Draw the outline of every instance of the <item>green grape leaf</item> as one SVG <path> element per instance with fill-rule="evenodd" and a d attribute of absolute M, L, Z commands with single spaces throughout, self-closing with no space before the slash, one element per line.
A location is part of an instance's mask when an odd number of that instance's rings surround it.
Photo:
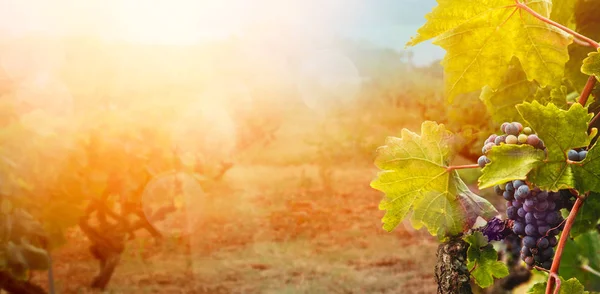
<path fill-rule="evenodd" d="M 567 110 L 562 110 L 553 104 L 543 105 L 536 101 L 530 103 L 526 102 L 517 106 L 517 109 L 525 121 L 538 135 L 544 141 L 547 148 L 547 156 L 543 163 L 532 170 L 528 176 L 528 180 L 545 190 L 557 191 L 561 189 L 571 188 L 575 186 L 573 172 L 570 165 L 572 165 L 567 163 L 567 157 L 566 153 L 570 149 L 587 146 L 591 139 L 587 132 L 587 126 L 593 115 L 588 113 L 586 108 L 578 104 L 574 104 Z"/>
<path fill-rule="evenodd" d="M 590 292 L 584 290 L 584 287 L 577 279 L 573 278 L 565 281 L 563 278 L 560 278 L 561 282 L 561 286 L 560 289 L 559 294 L 586 294 Z M 546 290 L 547 282 L 542 282 L 534 284 L 528 291 L 527 294 L 545 294 Z"/>
<path fill-rule="evenodd" d="M 568 109 L 567 98 L 568 93 L 567 92 L 568 90 L 566 86 L 561 86 L 557 88 L 548 87 L 544 88 L 539 88 L 538 87 L 533 100 L 537 100 L 539 102 L 543 105 L 548 105 L 546 104 L 552 103 L 558 107 L 562 109 Z"/>
<path fill-rule="evenodd" d="M 562 277 L 566 279 L 575 278 L 579 280 L 583 284 L 585 288 L 592 289 L 600 289 L 600 279 L 595 275 L 589 271 L 584 269 L 583 266 L 587 266 L 595 270 L 600 269 L 600 235 L 594 231 L 589 231 L 582 234 L 573 239 L 568 239 L 564 248 L 559 271 Z"/>
<path fill-rule="evenodd" d="M 427 23 L 418 30 L 418 35 L 411 39 L 406 45 L 411 46 L 435 37 L 433 43 L 445 49 L 447 53 L 442 63 L 446 74 L 445 85 L 450 101 L 458 94 L 477 90 L 487 85 L 494 89 L 498 88 L 514 55 L 518 58 L 529 80 L 535 80 L 542 86 L 552 85 L 559 86 L 564 73 L 564 65 L 569 58 L 567 47 L 573 41 L 571 36 L 519 9 L 513 0 L 496 0 L 474 1 L 448 0 L 438 2 L 439 4 L 432 12 L 426 15 Z M 523 2 L 543 16 L 549 17 L 552 5 L 551 0 L 530 0 Z"/>
<path fill-rule="evenodd" d="M 576 189 L 582 193 L 589 191 L 600 192 L 600 147 L 596 146 L 599 144 L 594 144 L 590 150 L 589 148 L 588 154 L 584 160 L 578 163 L 571 165 L 573 169 L 575 176 Z"/>
<path fill-rule="evenodd" d="M 517 121 L 521 118 L 515 106 L 525 101 L 530 101 L 532 95 L 536 93 L 537 86 L 535 83 L 528 80 L 526 75 L 517 59 L 514 57 L 508 71 L 504 77 L 499 88 L 495 89 L 489 86 L 485 86 L 480 94 L 480 98 L 484 103 L 494 122 L 500 124 L 507 121 Z"/>
<path fill-rule="evenodd" d="M 389 137 L 386 141 L 386 145 L 378 148 L 378 154 L 375 162 L 376 166 L 382 170 L 371 184 L 372 187 L 385 193 L 385 198 L 380 202 L 379 209 L 387 211 L 383 219 L 383 228 L 388 231 L 392 230 L 412 211 L 411 223 L 418 229 L 425 226 L 432 235 L 442 237 L 459 234 L 471 228 L 478 216 L 487 219 L 496 215 L 497 211 L 488 201 L 471 192 L 460 178 L 455 170 L 449 170 L 448 165 L 452 158 L 452 145 L 454 138 L 451 132 L 447 131 L 443 125 L 439 125 L 434 122 L 426 121 L 421 125 L 421 136 L 404 128 L 401 133 L 401 138 Z"/>
<path fill-rule="evenodd" d="M 578 0 L 575 6 L 574 20 L 576 24 L 576 31 L 594 40 L 600 40 L 600 18 L 597 17 L 600 15 L 600 1 L 592 0 Z M 589 76 L 581 72 L 581 66 L 584 59 L 588 57 L 588 54 L 594 50 L 589 47 L 584 46 L 574 43 L 569 46 L 569 54 L 570 58 L 565 67 L 565 75 L 572 84 L 577 90 L 581 91 L 588 80 Z"/>
<path fill-rule="evenodd" d="M 570 232 L 570 237 L 575 238 L 591 230 L 595 230 L 599 220 L 600 220 L 600 193 L 595 192 L 591 192 L 584 203 L 581 207 L 577 215 Z"/>
<path fill-rule="evenodd" d="M 596 79 L 600 80 L 600 49 L 599 47 L 598 52 L 593 52 L 588 54 L 588 57 L 584 59 L 581 68 L 582 73 L 589 75 L 592 75 L 596 77 Z"/>
<path fill-rule="evenodd" d="M 467 267 L 475 279 L 475 281 L 480 287 L 485 288 L 491 286 L 494 281 L 494 277 L 499 278 L 503 278 L 509 274 L 508 267 L 502 262 L 498 260 L 498 254 L 491 244 L 489 244 L 487 238 L 480 232 L 478 231 L 463 238 L 465 242 L 469 243 L 470 245 L 467 251 Z"/>
<path fill-rule="evenodd" d="M 495 185 L 505 183 L 512 180 L 525 179 L 528 173 L 545 159 L 545 155 L 544 151 L 534 148 L 533 146 L 527 145 L 502 144 L 502 145 L 493 147 L 486 156 L 492 161 L 483 168 L 481 177 L 479 179 L 479 188 L 482 189 L 494 186 Z"/>

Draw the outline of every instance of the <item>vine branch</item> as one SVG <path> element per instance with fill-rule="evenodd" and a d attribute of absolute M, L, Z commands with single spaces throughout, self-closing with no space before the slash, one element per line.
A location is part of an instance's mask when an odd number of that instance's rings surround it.
<path fill-rule="evenodd" d="M 600 48 L 600 44 L 592 39 L 581 34 L 567 27 L 549 19 L 541 15 L 534 10 L 529 7 L 524 3 L 520 2 L 519 0 L 515 0 L 517 7 L 526 11 L 533 16 L 542 21 L 546 23 L 556 27 L 562 30 L 567 33 L 571 34 L 575 38 L 576 38 L 584 42 L 597 49 Z"/>
<path fill-rule="evenodd" d="M 578 212 L 582 205 L 584 200 L 577 196 L 575 203 L 568 216 L 565 225 L 564 229 L 558 243 L 557 248 L 553 262 L 550 271 L 550 275 L 547 284 L 546 290 L 546 294 L 551 294 L 554 287 L 554 281 L 556 281 L 556 288 L 554 292 L 557 293 L 560 288 L 560 281 L 557 276 L 560 265 L 563 250 Z"/>
<path fill-rule="evenodd" d="M 463 165 L 449 166 L 446 168 L 448 172 L 449 171 L 461 169 L 464 169 L 479 168 L 479 165 L 477 164 L 469 164 L 467 165 Z"/>
<path fill-rule="evenodd" d="M 581 105 L 585 106 L 590 95 L 595 85 L 596 81 L 596 80 L 595 76 L 590 76 L 587 81 L 578 101 Z"/>

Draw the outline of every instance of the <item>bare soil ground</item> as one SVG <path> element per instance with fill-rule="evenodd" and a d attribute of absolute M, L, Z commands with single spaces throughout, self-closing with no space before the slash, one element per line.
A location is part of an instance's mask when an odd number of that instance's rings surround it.
<path fill-rule="evenodd" d="M 202 211 L 193 212 L 203 214 L 190 236 L 177 236 L 166 233 L 167 237 L 160 245 L 147 236 L 142 236 L 130 242 L 105 293 L 436 293 L 433 271 L 437 242 L 425 232 L 416 232 L 406 224 L 389 234 L 381 229 L 380 220 L 383 214 L 377 207 L 382 195 L 368 186 L 375 173 L 373 168 L 367 167 L 336 170 L 333 191 L 323 191 L 318 183 L 317 168 L 313 166 L 278 167 L 260 166 L 238 166 L 229 172 L 222 188 L 206 194 L 207 203 Z M 89 253 L 87 239 L 77 229 L 69 234 L 68 243 L 53 254 L 57 293 L 98 293 L 87 288 L 97 270 L 96 262 Z M 36 275 L 33 281 L 47 286 L 46 276 Z"/>

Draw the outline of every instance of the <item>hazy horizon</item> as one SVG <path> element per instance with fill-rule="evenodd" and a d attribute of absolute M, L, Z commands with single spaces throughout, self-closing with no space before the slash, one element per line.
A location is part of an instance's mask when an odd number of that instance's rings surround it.
<path fill-rule="evenodd" d="M 369 42 L 374 45 L 403 52 L 405 44 L 425 21 L 424 15 L 436 5 L 435 0 L 417 1 L 412 0 L 396 1 L 379 0 L 375 1 L 329 1 L 325 4 L 305 2 L 282 3 L 268 0 L 256 1 L 251 4 L 247 1 L 229 0 L 216 3 L 180 0 L 176 1 L 146 1 L 126 0 L 92 1 L 82 2 L 63 0 L 50 4 L 40 0 L 8 1 L 0 1 L 0 32 L 6 37 L 18 37 L 33 34 L 55 36 L 88 36 L 108 40 L 122 40 L 141 43 L 182 45 L 202 43 L 234 37 L 251 39 L 256 43 L 278 43 L 325 44 L 336 38 L 344 38 Z M 425 43 L 409 50 L 414 54 L 413 62 L 418 65 L 426 65 L 444 56 L 441 48 Z M 280 49 L 276 45 L 272 50 Z"/>

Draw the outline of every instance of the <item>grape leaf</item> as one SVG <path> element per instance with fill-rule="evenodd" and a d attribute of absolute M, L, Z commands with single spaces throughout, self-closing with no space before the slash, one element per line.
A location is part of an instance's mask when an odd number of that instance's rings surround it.
<path fill-rule="evenodd" d="M 504 77 L 499 88 L 495 89 L 489 86 L 485 86 L 480 94 L 480 98 L 484 103 L 493 120 L 499 124 L 508 121 L 517 121 L 521 118 L 515 107 L 515 106 L 525 101 L 530 101 L 532 95 L 536 93 L 537 86 L 535 83 L 528 80 L 526 75 L 517 59 L 513 58 L 511 65 Z"/>
<path fill-rule="evenodd" d="M 586 36 L 595 40 L 600 39 L 600 18 L 597 17 L 600 15 L 600 1 L 592 0 L 579 0 L 575 5 L 575 14 L 576 31 Z M 582 90 L 589 76 L 581 72 L 581 66 L 583 61 L 593 49 L 574 43 L 569 46 L 569 54 L 570 58 L 565 67 L 565 75 L 577 90 Z"/>
<path fill-rule="evenodd" d="M 533 100 L 537 100 L 539 102 L 543 105 L 548 105 L 546 104 L 552 103 L 558 107 L 562 109 L 568 109 L 567 100 L 568 90 L 566 86 L 561 86 L 557 88 L 548 87 L 544 88 L 539 88 L 538 87 Z"/>
<path fill-rule="evenodd" d="M 592 192 L 588 197 L 580 209 L 578 213 L 571 229 L 570 235 L 572 238 L 576 238 L 582 234 L 595 229 L 597 224 L 600 219 L 600 193 Z"/>
<path fill-rule="evenodd" d="M 385 193 L 385 198 L 380 202 L 379 209 L 387 211 L 383 219 L 383 228 L 388 231 L 392 230 L 412 211 L 411 221 L 414 227 L 418 229 L 424 225 L 433 236 L 437 235 L 441 237 L 458 234 L 471 228 L 478 216 L 488 219 L 497 214 L 495 208 L 486 200 L 471 192 L 460 178 L 455 170 L 448 170 L 448 165 L 452 158 L 451 148 L 453 140 L 453 134 L 446 130 L 444 125 L 439 125 L 434 122 L 427 121 L 422 124 L 421 136 L 406 129 L 402 129 L 401 138 L 388 137 L 386 145 L 378 148 L 378 154 L 375 162 L 376 166 L 382 170 L 371 184 L 372 187 Z"/>
<path fill-rule="evenodd" d="M 575 23 L 573 22 L 573 18 L 576 0 L 562 0 L 558 1 L 553 1 L 553 5 L 550 17 L 553 20 L 557 22 L 573 29 L 575 28 Z"/>
<path fill-rule="evenodd" d="M 418 34 L 408 42 L 407 47 L 435 37 L 434 43 L 448 51 L 442 63 L 446 74 L 445 87 L 451 101 L 458 94 L 477 90 L 487 85 L 494 89 L 498 88 L 514 55 L 519 59 L 529 80 L 535 80 L 542 86 L 552 85 L 559 86 L 564 73 L 564 64 L 569 60 L 567 46 L 573 41 L 571 36 L 519 9 L 512 0 L 489 0 L 481 1 L 439 0 L 439 5 L 426 15 L 427 23 L 418 30 Z M 550 0 L 532 0 L 523 2 L 531 8 L 545 17 L 549 17 L 552 4 Z"/>
<path fill-rule="evenodd" d="M 575 186 L 573 172 L 571 168 L 571 164 L 567 164 L 567 157 L 566 152 L 570 149 L 587 146 L 591 139 L 587 132 L 587 126 L 593 114 L 588 114 L 587 109 L 579 104 L 574 104 L 567 110 L 562 110 L 552 103 L 545 106 L 534 100 L 531 104 L 527 102 L 517 106 L 517 109 L 525 121 L 538 135 L 544 141 L 547 148 L 547 156 L 543 163 L 534 168 L 528 176 L 528 180 L 545 190 L 557 191 L 561 189 L 571 188 Z"/>
<path fill-rule="evenodd" d="M 482 189 L 513 180 L 521 179 L 525 179 L 527 175 L 530 171 L 544 160 L 545 154 L 542 150 L 536 149 L 533 146 L 527 145 L 502 144 L 502 145 L 493 147 L 487 156 L 492 161 L 483 168 L 481 177 L 479 179 L 479 188 Z"/>
<path fill-rule="evenodd" d="M 469 243 L 470 245 L 467 251 L 467 266 L 472 275 L 475 279 L 475 281 L 480 287 L 485 288 L 491 286 L 494 281 L 494 277 L 499 278 L 503 278 L 509 274 L 508 267 L 502 262 L 498 260 L 498 254 L 491 244 L 489 244 L 487 239 L 481 232 L 477 231 L 476 232 L 463 238 L 465 242 Z"/>
<path fill-rule="evenodd" d="M 584 59 L 581 68 L 582 73 L 584 73 L 588 75 L 592 75 L 596 77 L 596 79 L 600 80 L 600 49 L 599 47 L 598 52 L 593 52 L 588 54 L 588 57 Z"/>
<path fill-rule="evenodd" d="M 561 282 L 561 286 L 560 289 L 559 294 L 586 294 L 590 292 L 584 291 L 584 287 L 577 279 L 573 278 L 565 281 L 563 278 L 560 278 Z M 533 287 L 528 290 L 527 294 L 545 294 L 546 290 L 547 282 L 543 282 L 541 283 L 537 283 L 533 285 Z"/>
<path fill-rule="evenodd" d="M 585 288 L 592 289 L 600 289 L 600 279 L 592 273 L 583 269 L 582 266 L 586 265 L 596 270 L 600 268 L 600 236 L 597 232 L 589 231 L 573 239 L 568 239 L 564 248 L 559 271 L 562 277 L 566 279 L 575 278 L 579 280 L 583 284 Z"/>

